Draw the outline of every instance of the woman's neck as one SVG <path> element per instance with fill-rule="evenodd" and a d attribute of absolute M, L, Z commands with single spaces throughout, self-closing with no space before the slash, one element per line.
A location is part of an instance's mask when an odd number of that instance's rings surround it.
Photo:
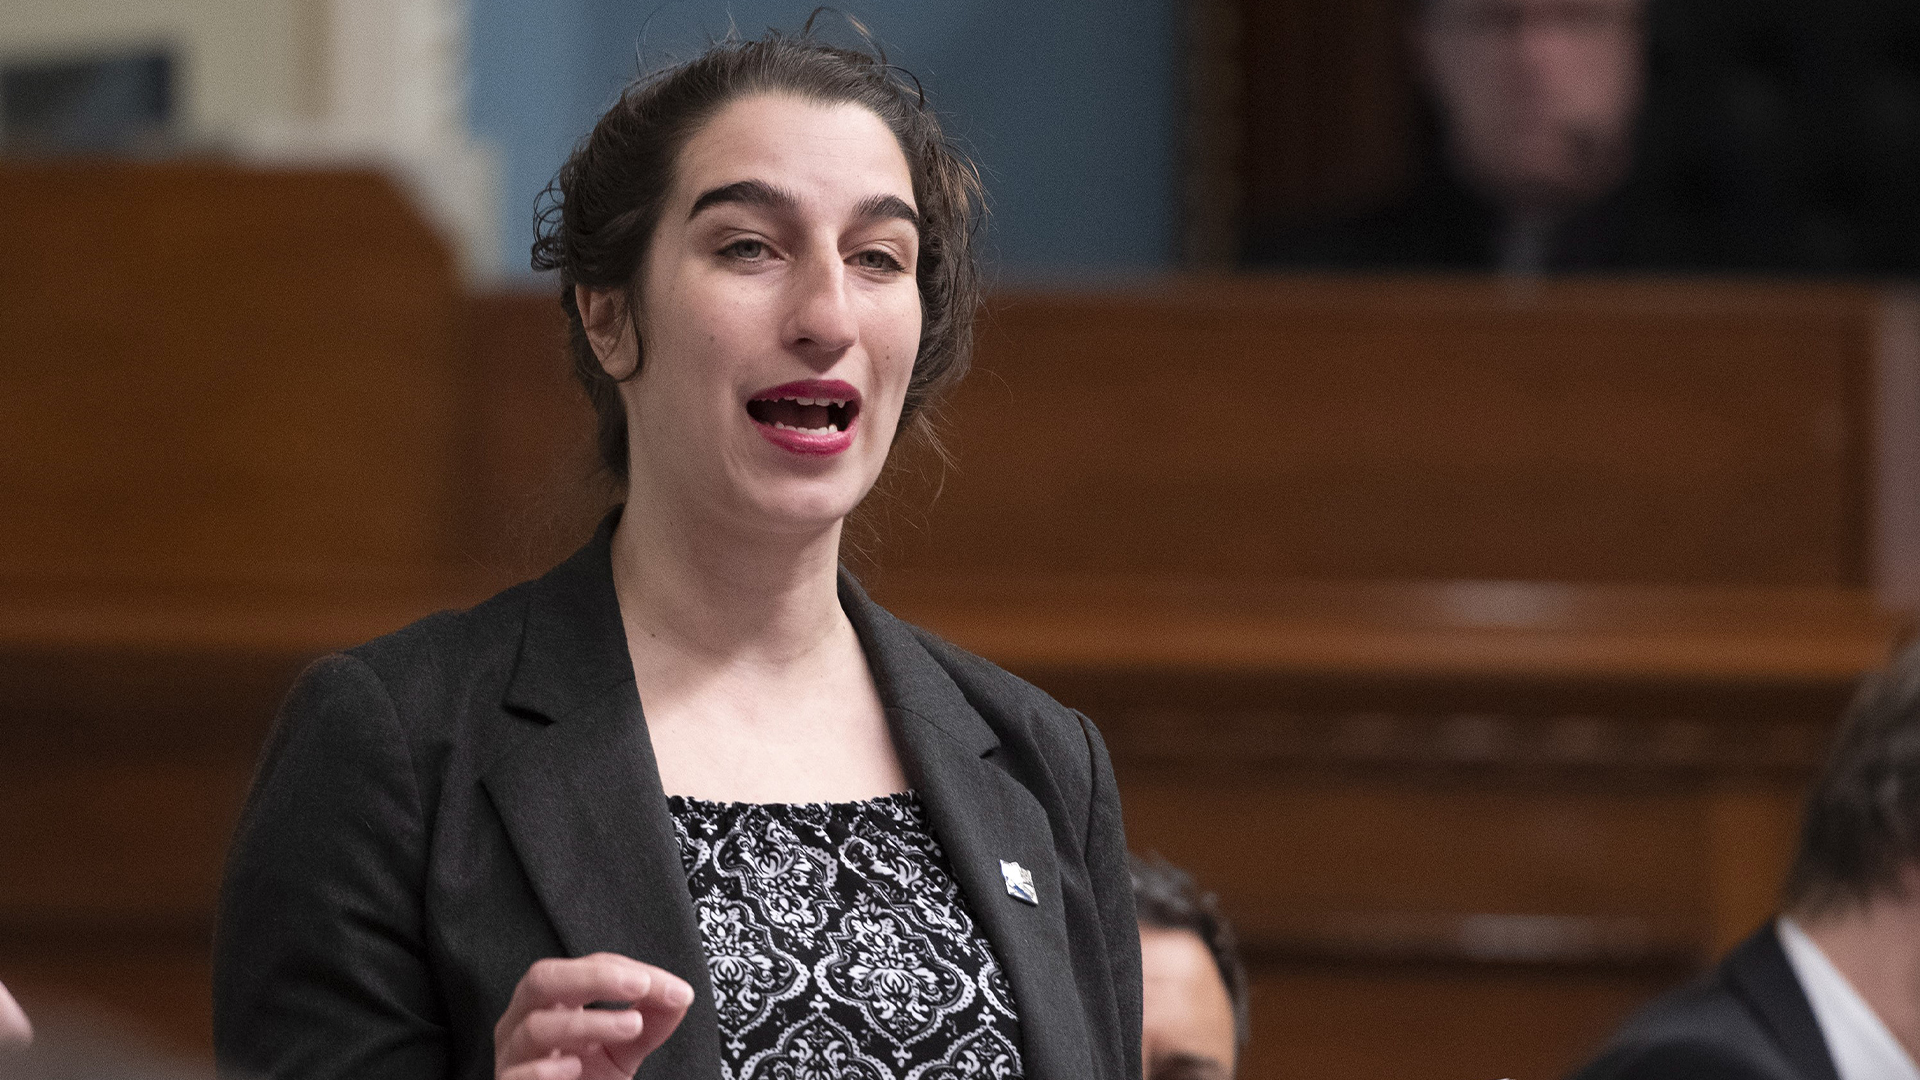
<path fill-rule="evenodd" d="M 837 596 L 837 523 L 818 534 L 757 536 L 722 527 L 690 528 L 633 502 L 612 537 L 614 578 L 638 690 L 664 791 L 720 801 L 773 802 L 848 801 L 906 789 L 906 780 L 865 655 Z"/>
<path fill-rule="evenodd" d="M 629 640 L 686 657 L 724 664 L 739 662 L 781 667 L 805 657 L 847 628 L 837 597 L 837 561 L 840 523 L 808 534 L 752 533 L 649 512 L 645 505 L 630 506 L 612 536 L 613 578 Z"/>

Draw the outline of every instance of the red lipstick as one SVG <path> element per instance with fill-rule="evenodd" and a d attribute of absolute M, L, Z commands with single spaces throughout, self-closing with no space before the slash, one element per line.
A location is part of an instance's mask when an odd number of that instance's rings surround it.
<path fill-rule="evenodd" d="M 860 394 L 851 384 L 838 380 L 801 380 L 769 388 L 755 393 L 746 403 L 746 409 L 760 434 L 775 445 L 792 453 L 808 456 L 828 456 L 842 452 L 852 444 L 854 427 L 860 408 Z"/>

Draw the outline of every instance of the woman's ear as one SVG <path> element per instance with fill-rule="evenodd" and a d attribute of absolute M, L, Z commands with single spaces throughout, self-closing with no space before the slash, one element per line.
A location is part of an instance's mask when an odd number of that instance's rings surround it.
<path fill-rule="evenodd" d="M 604 290 L 576 284 L 575 297 L 584 330 L 604 371 L 616 381 L 631 377 L 639 363 L 637 335 L 629 308 L 628 296 L 624 290 Z"/>

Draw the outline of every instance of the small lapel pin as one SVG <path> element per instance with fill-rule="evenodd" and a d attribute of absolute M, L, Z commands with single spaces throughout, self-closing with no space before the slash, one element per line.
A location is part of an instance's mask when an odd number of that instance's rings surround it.
<path fill-rule="evenodd" d="M 1031 872 L 1015 861 L 1000 860 L 1000 865 L 1008 895 L 1027 904 L 1038 906 L 1038 897 Z"/>

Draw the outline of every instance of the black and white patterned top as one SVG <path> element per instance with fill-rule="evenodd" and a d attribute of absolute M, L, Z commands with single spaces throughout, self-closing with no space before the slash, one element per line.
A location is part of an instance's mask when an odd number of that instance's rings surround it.
<path fill-rule="evenodd" d="M 727 1080 L 1006 1080 L 1022 1077 L 1018 1021 L 1004 974 L 990 944 L 978 931 L 915 794 L 907 792 L 859 802 L 799 804 L 718 803 L 670 795 L 669 803 L 708 960 Z"/>

